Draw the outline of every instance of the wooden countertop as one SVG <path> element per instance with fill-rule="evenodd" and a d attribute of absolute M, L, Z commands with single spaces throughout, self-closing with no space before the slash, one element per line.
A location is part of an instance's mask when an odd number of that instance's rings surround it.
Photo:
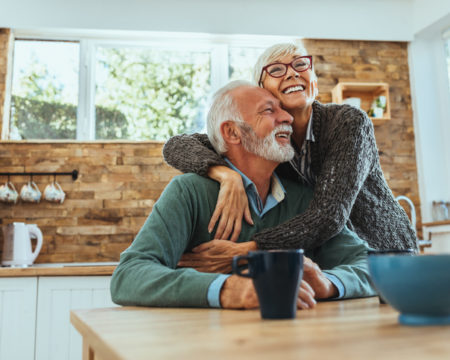
<path fill-rule="evenodd" d="M 420 223 L 419 222 L 418 227 L 422 226 L 427 227 L 437 226 L 450 225 L 450 220 L 445 220 L 443 221 L 438 221 L 430 222 Z"/>
<path fill-rule="evenodd" d="M 0 277 L 23 277 L 46 276 L 107 276 L 112 274 L 116 267 L 116 265 L 112 265 L 109 263 L 106 265 L 99 265 L 97 262 L 95 266 L 85 264 L 81 265 L 73 264 L 67 263 L 69 264 L 35 264 L 37 265 L 26 268 L 22 268 L 0 267 Z"/>
<path fill-rule="evenodd" d="M 261 320 L 259 310 L 184 309 L 128 307 L 101 309 L 77 310 L 71 311 L 71 322 L 83 337 L 83 360 L 123 360 L 172 359 L 199 360 L 208 359 L 243 359 L 250 360 L 279 359 L 285 360 L 296 359 L 395 359 L 422 360 L 450 358 L 450 326 L 424 327 L 409 327 L 398 324 L 398 313 L 388 305 L 380 305 L 377 297 L 361 299 L 321 302 L 312 310 L 298 311 L 296 320 Z"/>

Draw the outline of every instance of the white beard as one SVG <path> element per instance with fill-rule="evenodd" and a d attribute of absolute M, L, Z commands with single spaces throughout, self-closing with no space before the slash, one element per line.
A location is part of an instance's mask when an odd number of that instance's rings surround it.
<path fill-rule="evenodd" d="M 282 163 L 291 160 L 294 156 L 295 152 L 293 148 L 289 143 L 285 145 L 279 144 L 276 140 L 275 134 L 281 131 L 288 131 L 292 133 L 292 127 L 289 125 L 281 125 L 274 129 L 270 134 L 263 138 L 258 137 L 250 125 L 243 123 L 239 123 L 240 127 L 242 131 L 243 135 L 241 139 L 244 149 L 249 152 L 268 160 Z"/>

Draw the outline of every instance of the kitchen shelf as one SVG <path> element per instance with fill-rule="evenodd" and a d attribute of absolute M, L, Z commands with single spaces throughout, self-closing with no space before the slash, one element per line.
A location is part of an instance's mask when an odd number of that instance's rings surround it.
<path fill-rule="evenodd" d="M 71 176 L 74 181 L 77 180 L 79 173 L 76 169 L 71 172 L 2 172 L 1 171 L 0 176 L 8 176 L 8 180 L 10 176 L 43 176 L 48 175 L 55 176 L 67 176 L 67 175 Z"/>
<path fill-rule="evenodd" d="M 342 104 L 345 99 L 355 97 L 361 99 L 361 109 L 367 112 L 370 108 L 373 101 L 379 96 L 386 96 L 386 106 L 383 117 L 370 117 L 374 124 L 375 125 L 381 124 L 391 119 L 389 93 L 389 85 L 386 83 L 377 83 L 355 82 L 339 82 L 332 90 L 332 101 L 338 104 Z"/>

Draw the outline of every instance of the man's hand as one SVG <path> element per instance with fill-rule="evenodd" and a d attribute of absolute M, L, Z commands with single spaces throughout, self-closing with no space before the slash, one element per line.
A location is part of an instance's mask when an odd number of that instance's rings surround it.
<path fill-rule="evenodd" d="M 251 279 L 245 278 L 235 275 L 231 275 L 225 282 L 222 287 L 220 294 L 220 301 L 222 308 L 235 309 L 249 309 L 256 308 L 260 305 Z M 314 290 L 304 281 L 302 281 L 299 291 L 297 302 L 297 309 L 311 309 L 315 307 L 316 303 L 314 299 Z"/>
<path fill-rule="evenodd" d="M 315 298 L 314 300 L 315 294 L 315 293 L 311 286 L 305 281 L 303 280 L 302 279 L 298 295 L 297 304 L 297 308 L 300 309 L 311 309 L 315 307 L 316 303 Z"/>
<path fill-rule="evenodd" d="M 222 308 L 229 309 L 248 309 L 257 308 L 259 305 L 258 298 L 251 279 L 241 277 L 237 275 L 230 275 L 224 283 L 221 290 L 220 295 L 220 301 Z"/>
<path fill-rule="evenodd" d="M 241 243 L 236 243 L 225 240 L 216 239 L 202 244 L 192 249 L 191 253 L 183 254 L 178 264 L 179 267 L 189 267 L 201 272 L 220 273 L 230 273 L 232 269 L 231 267 L 232 259 L 234 256 L 247 254 L 250 251 L 257 249 L 256 242 L 253 241 Z"/>
<path fill-rule="evenodd" d="M 310 259 L 305 256 L 304 259 L 303 280 L 307 282 L 311 287 L 314 291 L 316 299 L 324 299 L 338 296 L 338 290 L 330 280 L 326 277 L 317 264 Z"/>

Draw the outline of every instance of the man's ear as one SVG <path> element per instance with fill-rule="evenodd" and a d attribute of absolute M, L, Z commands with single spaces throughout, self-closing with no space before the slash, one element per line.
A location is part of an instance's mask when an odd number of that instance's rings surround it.
<path fill-rule="evenodd" d="M 221 132 L 223 138 L 226 143 L 235 144 L 240 144 L 241 142 L 241 132 L 239 126 L 233 121 L 226 121 L 221 124 L 220 128 Z"/>

